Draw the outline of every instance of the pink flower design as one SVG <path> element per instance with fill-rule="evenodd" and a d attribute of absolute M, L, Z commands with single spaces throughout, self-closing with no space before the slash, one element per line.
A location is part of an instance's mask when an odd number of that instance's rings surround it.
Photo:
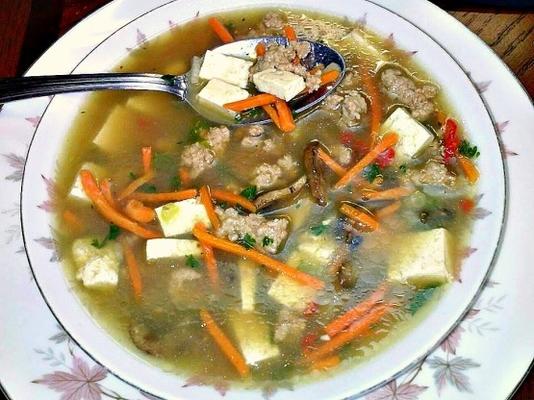
<path fill-rule="evenodd" d="M 488 90 L 489 87 L 492 82 L 493 81 L 490 80 L 486 81 L 482 81 L 478 82 L 474 81 L 474 84 L 477 89 L 477 91 L 481 94 Z"/>
<path fill-rule="evenodd" d="M 438 391 L 439 396 L 447 384 L 454 386 L 459 392 L 472 392 L 472 391 L 468 376 L 467 376 L 464 371 L 481 366 L 468 358 L 458 357 L 444 359 L 438 356 L 435 356 L 427 361 L 427 362 L 431 369 L 436 369 L 433 375 Z"/>
<path fill-rule="evenodd" d="M 34 241 L 46 248 L 53 251 L 52 255 L 50 259 L 50 262 L 56 262 L 61 260 L 61 258 L 57 250 L 57 244 L 55 240 L 51 238 L 39 237 L 41 238 L 34 239 Z"/>
<path fill-rule="evenodd" d="M 185 384 L 182 387 L 186 388 L 192 386 L 212 386 L 221 396 L 225 396 L 229 388 L 229 384 L 227 381 L 223 380 L 214 379 L 204 375 L 199 374 L 197 375 L 193 375 L 187 379 Z"/>
<path fill-rule="evenodd" d="M 36 128 L 40 122 L 41 116 L 35 116 L 33 117 L 29 117 L 25 118 L 25 120 L 31 123 L 32 127 Z"/>
<path fill-rule="evenodd" d="M 60 400 L 101 400 L 103 392 L 98 383 L 107 377 L 107 371 L 101 366 L 96 364 L 91 368 L 83 359 L 74 356 L 72 368 L 70 368 L 70 372 L 60 371 L 55 371 L 50 374 L 46 374 L 39 379 L 32 381 L 34 383 L 46 385 L 51 389 L 61 393 Z"/>
<path fill-rule="evenodd" d="M 394 35 L 394 33 L 391 33 L 385 41 L 384 43 L 384 47 L 389 48 L 394 48 L 396 45 Z M 394 49 L 401 55 L 406 57 L 410 57 L 416 54 L 417 53 L 416 49 L 415 51 L 410 51 L 404 50 L 397 48 Z"/>
<path fill-rule="evenodd" d="M 420 394 L 424 392 L 428 387 L 418 385 L 411 383 L 405 383 L 398 385 L 396 380 L 394 380 L 374 391 L 369 395 L 365 397 L 365 400 L 414 400 L 418 399 Z"/>
<path fill-rule="evenodd" d="M 456 350 L 459 344 L 462 333 L 466 331 L 462 326 L 458 325 L 447 337 L 440 345 L 442 350 L 447 353 L 456 354 Z"/>
<path fill-rule="evenodd" d="M 367 13 L 364 13 L 361 17 L 356 20 L 357 25 L 361 25 L 359 26 L 364 27 L 367 25 Z"/>
<path fill-rule="evenodd" d="M 136 32 L 136 42 L 137 46 L 141 46 L 147 41 L 147 37 L 146 36 L 141 30 L 137 29 Z"/>
<path fill-rule="evenodd" d="M 479 249 L 471 247 L 466 247 L 463 251 L 461 255 L 462 259 L 465 259 L 469 257 Z"/>
<path fill-rule="evenodd" d="M 48 199 L 41 203 L 37 207 L 47 212 L 53 212 L 56 207 L 58 194 L 57 186 L 53 179 L 47 178 L 43 175 L 41 176 L 45 183 L 48 195 Z"/>
<path fill-rule="evenodd" d="M 14 172 L 6 177 L 6 179 L 17 182 L 22 180 L 23 170 L 24 169 L 25 157 L 17 155 L 13 153 L 3 154 L 3 156 L 7 161 L 10 167 L 14 168 L 15 170 Z"/>
<path fill-rule="evenodd" d="M 176 22 L 175 22 L 172 20 L 168 20 L 168 24 L 170 29 L 174 29 L 177 26 Z"/>
<path fill-rule="evenodd" d="M 510 122 L 509 120 L 505 120 L 507 121 L 499 122 L 495 123 L 495 128 L 497 132 L 499 135 L 503 134 Z"/>

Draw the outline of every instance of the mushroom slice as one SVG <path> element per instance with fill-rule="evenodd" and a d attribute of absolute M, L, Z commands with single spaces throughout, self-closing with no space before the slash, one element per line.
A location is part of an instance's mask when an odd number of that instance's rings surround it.
<path fill-rule="evenodd" d="M 286 200 L 291 198 L 297 195 L 302 189 L 306 183 L 307 179 L 304 175 L 287 187 L 280 189 L 275 190 L 264 193 L 254 200 L 254 203 L 257 209 L 260 210 L 277 202 L 281 200 Z"/>
<path fill-rule="evenodd" d="M 326 206 L 327 202 L 327 194 L 324 176 L 324 167 L 318 156 L 318 152 L 321 145 L 318 141 L 311 141 L 306 147 L 304 151 L 304 164 L 311 194 L 317 204 L 321 206 Z"/>

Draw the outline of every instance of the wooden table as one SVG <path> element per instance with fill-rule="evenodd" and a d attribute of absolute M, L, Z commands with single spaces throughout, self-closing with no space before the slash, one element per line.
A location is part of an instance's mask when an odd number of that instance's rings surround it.
<path fill-rule="evenodd" d="M 0 8 L 0 77 L 20 75 L 27 69 L 38 56 L 42 53 L 58 38 L 82 18 L 111 0 L 7 0 Z M 488 9 L 453 9 L 446 5 L 444 6 L 455 17 L 483 39 L 509 66 L 526 88 L 531 97 L 534 98 L 534 6 L 531 12 Z M 516 400 L 534 400 L 534 374 L 532 371 L 513 399 Z"/>

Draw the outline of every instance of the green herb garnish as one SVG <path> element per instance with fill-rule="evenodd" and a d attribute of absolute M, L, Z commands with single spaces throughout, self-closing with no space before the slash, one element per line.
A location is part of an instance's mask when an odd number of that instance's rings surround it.
<path fill-rule="evenodd" d="M 469 158 L 476 158 L 480 156 L 480 152 L 478 150 L 477 146 L 473 145 L 472 145 L 466 140 L 462 140 L 458 148 L 459 153 Z"/>
<path fill-rule="evenodd" d="M 369 181 L 371 184 L 380 174 L 381 176 L 381 171 L 380 167 L 376 164 L 372 164 L 370 165 L 364 169 L 363 173 L 363 177 Z"/>
<path fill-rule="evenodd" d="M 129 177 L 132 181 L 138 178 L 138 175 L 130 171 L 128 175 L 129 175 Z"/>
<path fill-rule="evenodd" d="M 189 131 L 188 139 L 188 143 L 191 144 L 199 142 L 205 142 L 205 140 L 202 136 L 201 133 L 209 129 L 210 125 L 207 121 L 203 120 L 198 120 Z"/>
<path fill-rule="evenodd" d="M 103 248 L 107 243 L 107 242 L 112 240 L 116 240 L 120 233 L 121 232 L 119 227 L 113 224 L 110 224 L 109 227 L 108 233 L 102 241 L 100 241 L 97 239 L 93 239 L 91 243 L 91 245 L 99 249 Z"/>
<path fill-rule="evenodd" d="M 328 225 L 321 224 L 319 225 L 318 225 L 310 227 L 310 230 L 313 235 L 318 236 L 322 235 L 328 229 Z"/>
<path fill-rule="evenodd" d="M 256 239 L 249 234 L 247 232 L 242 238 L 237 241 L 237 243 L 241 245 L 247 249 L 250 249 L 254 247 L 256 243 Z"/>
<path fill-rule="evenodd" d="M 407 172 L 407 166 L 404 164 L 403 164 L 399 166 L 399 171 L 404 174 Z"/>
<path fill-rule="evenodd" d="M 232 33 L 235 31 L 235 24 L 232 22 L 228 22 L 224 24 L 224 25 L 229 32 Z"/>
<path fill-rule="evenodd" d="M 251 186 L 247 187 L 240 192 L 240 195 L 248 199 L 249 200 L 254 200 L 257 194 L 257 187 L 255 186 Z"/>
<path fill-rule="evenodd" d="M 174 170 L 175 168 L 175 162 L 173 158 L 170 154 L 160 153 L 155 153 L 153 157 L 153 162 L 154 168 L 158 171 L 165 171 Z"/>
<path fill-rule="evenodd" d="M 262 242 L 262 246 L 265 247 L 269 246 L 274 243 L 274 239 L 270 237 L 266 236 L 264 236 Z"/>
<path fill-rule="evenodd" d="M 435 287 L 431 287 L 418 291 L 410 301 L 407 308 L 409 312 L 413 315 L 431 298 L 436 288 Z"/>
<path fill-rule="evenodd" d="M 181 180 L 179 176 L 176 175 L 171 177 L 169 186 L 171 191 L 175 191 L 180 189 L 181 187 Z"/>
<path fill-rule="evenodd" d="M 200 266 L 200 262 L 197 258 L 190 254 L 186 256 L 185 264 L 189 267 L 192 268 L 197 268 Z"/>
<path fill-rule="evenodd" d="M 147 193 L 153 193 L 157 192 L 157 188 L 155 185 L 151 184 L 144 184 L 139 187 L 140 192 L 141 191 Z"/>

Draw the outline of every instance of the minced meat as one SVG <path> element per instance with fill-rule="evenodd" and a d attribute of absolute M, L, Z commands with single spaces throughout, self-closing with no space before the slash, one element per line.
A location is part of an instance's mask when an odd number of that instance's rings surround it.
<path fill-rule="evenodd" d="M 195 178 L 199 175 L 206 169 L 212 166 L 215 160 L 215 156 L 213 150 L 204 146 L 199 143 L 195 143 L 191 145 L 185 146 L 181 156 L 181 165 L 190 169 L 191 178 Z"/>
<path fill-rule="evenodd" d="M 255 168 L 253 173 L 254 177 L 253 182 L 259 189 L 263 189 L 272 187 L 276 185 L 282 176 L 293 177 L 297 171 L 298 163 L 293 159 L 291 155 L 287 154 L 282 157 L 274 164 L 264 163 Z"/>
<path fill-rule="evenodd" d="M 456 177 L 449 171 L 445 165 L 441 163 L 434 160 L 431 160 L 420 170 L 412 172 L 410 177 L 413 183 L 420 185 L 453 186 L 456 182 Z"/>
<path fill-rule="evenodd" d="M 338 94 L 332 94 L 328 96 L 327 96 L 323 103 L 323 106 L 325 109 L 334 111 L 338 109 L 339 109 L 340 106 L 342 101 L 343 101 L 344 97 Z"/>
<path fill-rule="evenodd" d="M 425 120 L 433 113 L 435 106 L 432 100 L 437 94 L 438 90 L 435 86 L 427 84 L 418 88 L 413 80 L 403 75 L 400 70 L 391 68 L 385 70 L 380 77 L 384 88 L 389 97 L 402 103 L 410 108 L 413 117 L 419 120 Z"/>
<path fill-rule="evenodd" d="M 221 126 L 217 127 L 211 127 L 206 135 L 206 139 L 211 148 L 217 153 L 220 153 L 224 151 L 230 139 L 230 133 L 229 129 L 225 126 Z"/>
<path fill-rule="evenodd" d="M 267 138 L 264 137 L 264 130 L 263 126 L 259 125 L 253 125 L 248 128 L 246 133 L 241 142 L 241 146 L 248 148 L 255 148 L 266 152 L 270 152 L 274 150 L 276 146 L 273 139 Z"/>
<path fill-rule="evenodd" d="M 243 238 L 247 234 L 255 239 L 255 247 L 260 250 L 264 250 L 270 253 L 275 253 L 288 234 L 288 220 L 284 218 L 267 219 L 257 214 L 240 215 L 236 209 L 230 208 L 223 210 L 217 206 L 216 211 L 221 221 L 221 226 L 217 231 L 217 235 L 221 237 L 226 237 L 233 242 Z M 272 239 L 268 245 L 263 246 L 265 237 Z"/>
<path fill-rule="evenodd" d="M 341 110 L 343 121 L 349 126 L 353 125 L 361 119 L 361 115 L 367 113 L 367 104 L 365 99 L 359 92 L 355 91 L 350 91 L 345 97 L 341 105 Z"/>
<path fill-rule="evenodd" d="M 310 18 L 301 14 L 288 16 L 289 22 L 296 32 L 298 36 L 306 38 L 313 41 L 321 41 L 340 40 L 350 32 L 350 29 L 337 23 L 321 19 Z"/>
<path fill-rule="evenodd" d="M 291 339 L 293 341 L 298 341 L 300 338 L 306 327 L 306 320 L 300 315 L 294 312 L 287 308 L 283 308 L 280 312 L 274 334 L 274 338 L 275 342 L 282 342 L 287 339 Z"/>
<path fill-rule="evenodd" d="M 274 12 L 268 12 L 263 19 L 263 24 L 266 28 L 273 29 L 282 29 L 285 24 L 285 22 L 281 14 Z"/>

